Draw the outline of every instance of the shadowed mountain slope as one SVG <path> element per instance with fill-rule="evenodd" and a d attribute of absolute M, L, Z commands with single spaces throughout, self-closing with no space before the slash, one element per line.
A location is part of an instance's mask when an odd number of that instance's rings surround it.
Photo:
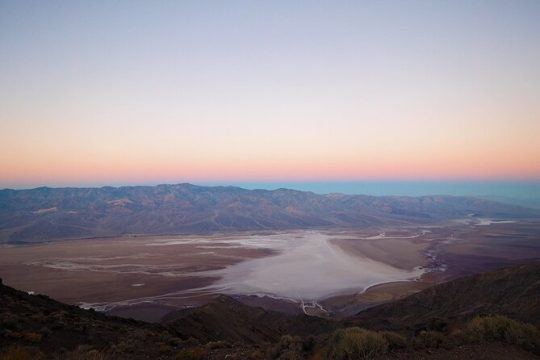
<path fill-rule="evenodd" d="M 84 310 L 78 307 L 61 303 L 42 295 L 31 295 L 3 285 L 0 278 L 0 354 L 11 345 L 16 344 L 35 348 L 47 355 L 45 358 L 58 358 L 51 355 L 76 351 L 79 346 L 83 345 L 90 349 L 111 349 L 112 354 L 117 351 L 120 355 L 130 353 L 131 358 L 137 359 L 158 358 L 160 354 L 159 349 L 159 344 L 171 337 L 166 330 L 158 325 L 139 322 L 134 320 L 111 317 L 94 311 Z M 151 342 L 157 345 L 151 347 L 145 346 L 145 342 Z M 26 358 L 38 359 L 45 357 L 34 355 Z"/>
<path fill-rule="evenodd" d="M 232 343 L 237 342 L 251 343 L 272 342 L 278 341 L 283 334 L 306 336 L 329 332 L 337 327 L 337 322 L 315 317 L 311 317 L 303 314 L 299 315 L 290 315 L 265 310 L 259 307 L 252 307 L 244 304 L 228 296 L 218 295 L 215 300 L 208 304 L 200 307 L 183 310 L 169 314 L 161 321 L 167 324 L 172 333 L 184 339 L 191 337 L 197 338 L 202 342 L 224 340 Z"/>
<path fill-rule="evenodd" d="M 205 187 L 188 184 L 171 185 L 88 188 L 38 188 L 30 190 L 0 190 L 0 242 L 24 243 L 59 239 L 110 236 L 129 234 L 199 234 L 248 230 L 277 230 L 335 226 L 348 227 L 405 223 L 427 223 L 439 220 L 462 217 L 472 214 L 479 216 L 509 218 L 539 216 L 539 211 L 473 198 L 445 196 L 407 197 L 382 197 L 334 194 L 326 195 L 284 189 L 272 190 L 250 190 L 234 187 Z"/>
<path fill-rule="evenodd" d="M 298 350 L 297 358 L 308 358 L 309 351 L 323 351 L 330 338 L 329 334 L 337 328 L 356 326 L 411 334 L 425 328 L 442 330 L 438 337 L 449 336 L 448 326 L 461 326 L 474 315 L 496 313 L 534 324 L 540 322 L 540 263 L 534 263 L 463 278 L 431 288 L 402 300 L 369 309 L 343 321 L 335 321 L 305 316 L 292 316 L 247 306 L 227 296 L 216 296 L 214 301 L 202 307 L 178 311 L 167 316 L 162 325 L 152 324 L 116 318 L 61 303 L 40 295 L 31 295 L 0 284 L 0 359 L 3 352 L 17 352 L 17 346 L 24 346 L 28 358 L 102 359 L 191 359 L 193 354 L 199 354 L 197 359 L 221 359 L 227 356 L 239 359 L 252 358 L 275 358 L 275 349 L 286 344 L 302 344 L 313 350 Z M 471 358 L 500 359 L 508 358 L 531 359 L 536 356 L 515 347 L 515 343 L 493 342 L 465 342 L 454 345 L 448 342 L 448 348 L 434 347 L 426 345 L 402 348 L 376 359 L 409 359 L 414 358 L 437 359 Z M 301 336 L 287 339 L 279 338 L 286 333 Z M 534 333 L 539 331 L 527 325 L 518 325 Z M 413 344 L 425 338 L 421 332 L 419 337 L 411 340 Z M 540 348 L 532 347 L 536 353 Z"/>
<path fill-rule="evenodd" d="M 304 336 L 328 332 L 340 326 L 357 326 L 379 330 L 416 331 L 430 327 L 436 324 L 461 324 L 478 315 L 499 314 L 521 321 L 540 325 L 540 262 L 533 263 L 505 268 L 490 272 L 469 276 L 431 287 L 401 300 L 373 307 L 341 321 L 329 320 L 301 315 L 293 316 L 271 312 L 245 305 L 227 296 L 219 296 L 216 300 L 202 307 L 184 310 L 171 314 L 163 319 L 181 337 L 185 337 L 189 334 L 196 334 L 198 338 L 210 341 L 224 337 L 230 341 L 275 340 L 275 335 L 285 333 Z"/>
<path fill-rule="evenodd" d="M 353 325 L 377 329 L 404 329 L 419 330 L 426 327 L 429 323 L 441 321 L 445 323 L 464 322 L 477 315 L 498 314 L 507 316 L 516 320 L 540 325 L 540 262 L 501 269 L 495 271 L 469 276 L 434 286 L 398 301 L 381 305 L 366 310 L 344 321 L 349 325 Z"/>

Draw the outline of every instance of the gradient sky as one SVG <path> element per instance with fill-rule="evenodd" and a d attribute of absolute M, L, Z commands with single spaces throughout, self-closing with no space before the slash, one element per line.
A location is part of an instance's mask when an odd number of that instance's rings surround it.
<path fill-rule="evenodd" d="M 1 1 L 0 6 L 0 187 L 11 187 L 172 182 L 419 180 L 540 181 L 540 1 L 271 1 Z"/>

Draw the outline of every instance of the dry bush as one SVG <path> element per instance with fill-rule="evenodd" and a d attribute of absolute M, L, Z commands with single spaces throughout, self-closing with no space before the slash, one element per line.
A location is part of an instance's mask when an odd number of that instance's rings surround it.
<path fill-rule="evenodd" d="M 167 344 L 163 343 L 158 343 L 158 350 L 160 354 L 164 354 L 172 352 L 173 348 L 173 347 Z"/>
<path fill-rule="evenodd" d="M 446 347 L 446 344 L 448 341 L 444 334 L 436 331 L 421 331 L 418 335 L 414 337 L 413 342 L 413 346 L 420 349 L 427 348 L 435 348 Z"/>
<path fill-rule="evenodd" d="M 265 358 L 264 355 L 264 353 L 260 350 L 258 349 L 251 352 L 248 357 L 249 360 L 261 360 Z"/>
<path fill-rule="evenodd" d="M 42 334 L 34 332 L 27 332 L 29 333 L 24 333 L 24 338 L 26 341 L 38 343 L 39 342 L 41 342 L 42 338 Z"/>
<path fill-rule="evenodd" d="M 313 352 L 317 344 L 315 337 L 311 336 L 309 336 L 302 341 L 302 350 L 305 352 L 303 353 L 309 354 Z"/>
<path fill-rule="evenodd" d="M 284 335 L 277 344 L 270 349 L 269 355 L 272 359 L 287 360 L 298 360 L 304 358 L 302 348 L 302 339 L 298 336 L 293 337 L 289 335 Z"/>
<path fill-rule="evenodd" d="M 465 330 L 465 335 L 468 340 L 474 342 L 497 341 L 506 343 L 516 345 L 528 351 L 534 352 L 536 354 L 540 354 L 540 331 L 534 326 L 530 324 L 525 324 L 500 315 L 476 317 L 469 322 Z"/>
<path fill-rule="evenodd" d="M 41 360 L 46 359 L 41 352 L 37 352 L 33 350 L 23 347 L 15 345 L 8 348 L 6 352 L 0 354 L 0 359 L 3 360 Z"/>
<path fill-rule="evenodd" d="M 334 360 L 372 359 L 387 352 L 390 344 L 382 334 L 356 327 L 351 328 L 340 329 L 335 332 L 331 337 L 328 343 L 326 358 Z"/>
<path fill-rule="evenodd" d="M 180 350 L 176 357 L 176 360 L 199 360 L 203 359 L 206 355 L 207 351 L 204 347 L 200 346 L 195 346 L 197 347 L 191 347 Z"/>
<path fill-rule="evenodd" d="M 0 328 L 8 329 L 14 331 L 18 331 L 22 329 L 23 328 L 22 323 L 18 317 L 15 315 L 7 312 L 5 313 L 0 314 Z"/>
<path fill-rule="evenodd" d="M 105 360 L 109 358 L 103 353 L 95 349 L 89 345 L 80 345 L 77 349 L 67 354 L 66 355 L 65 360 Z"/>
<path fill-rule="evenodd" d="M 388 343 L 388 349 L 391 350 L 403 349 L 407 347 L 408 343 L 407 338 L 401 335 L 394 332 L 388 331 L 382 331 L 378 333 L 380 334 L 385 338 Z"/>
<path fill-rule="evenodd" d="M 223 341 L 211 341 L 205 344 L 205 348 L 209 350 L 220 349 L 229 347 L 229 345 L 227 342 Z"/>

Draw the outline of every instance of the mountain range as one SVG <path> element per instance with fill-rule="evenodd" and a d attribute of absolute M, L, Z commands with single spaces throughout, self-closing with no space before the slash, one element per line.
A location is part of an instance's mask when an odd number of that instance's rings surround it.
<path fill-rule="evenodd" d="M 205 234 L 219 232 L 300 229 L 319 227 L 361 227 L 388 224 L 419 224 L 469 216 L 504 218 L 519 218 L 540 216 L 540 211 L 471 197 L 439 196 L 408 197 L 404 196 L 377 196 L 334 194 L 321 194 L 287 189 L 267 190 L 251 190 L 227 186 L 207 187 L 188 184 L 171 185 L 82 188 L 53 188 L 43 187 L 27 190 L 0 189 L 0 243 L 24 243 L 77 238 L 119 236 L 129 234 Z"/>

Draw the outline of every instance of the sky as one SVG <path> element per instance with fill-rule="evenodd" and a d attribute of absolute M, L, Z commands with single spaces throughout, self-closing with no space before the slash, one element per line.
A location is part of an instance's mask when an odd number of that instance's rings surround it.
<path fill-rule="evenodd" d="M 540 0 L 468 1 L 55 1 L 0 0 L 0 187 L 75 186 L 193 182 L 198 183 L 335 183 L 412 181 L 417 182 L 540 182 Z"/>

